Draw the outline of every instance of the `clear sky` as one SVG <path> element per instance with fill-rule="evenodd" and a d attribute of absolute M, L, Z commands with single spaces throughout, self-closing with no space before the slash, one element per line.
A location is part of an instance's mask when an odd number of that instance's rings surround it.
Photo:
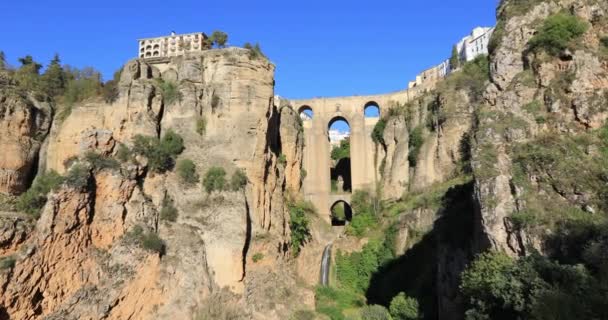
<path fill-rule="evenodd" d="M 64 0 L 0 0 L 0 49 L 6 52 L 9 63 L 17 66 L 17 58 L 29 54 L 45 65 L 55 52 L 59 53 L 63 62 L 78 67 L 91 66 L 101 71 L 107 80 L 124 62 L 137 56 L 137 38 L 167 35 L 172 29 L 179 33 L 202 31 L 209 33 L 219 28 L 229 34 L 229 44 L 239 46 L 246 42 L 259 42 L 264 52 L 276 65 L 276 93 L 287 98 L 375 94 L 403 89 L 418 72 L 434 65 L 449 56 L 452 45 L 476 26 L 492 26 L 495 22 L 495 9 L 499 0 L 471 0 L 449 1 L 445 0 L 355 1 L 310 0 L 306 1 L 244 1 L 238 0 L 158 1 L 106 0 L 102 1 Z"/>

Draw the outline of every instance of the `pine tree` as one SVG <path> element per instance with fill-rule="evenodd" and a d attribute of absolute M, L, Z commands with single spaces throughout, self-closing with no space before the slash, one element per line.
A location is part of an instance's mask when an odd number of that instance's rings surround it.
<path fill-rule="evenodd" d="M 2 70 L 6 69 L 6 65 L 5 54 L 3 51 L 0 51 L 0 70 Z"/>
<path fill-rule="evenodd" d="M 212 34 L 210 38 L 211 42 L 215 44 L 216 46 L 220 48 L 224 48 L 226 44 L 228 39 L 228 35 L 225 32 L 217 30 L 212 33 Z"/>
<path fill-rule="evenodd" d="M 28 55 L 17 60 L 23 65 L 15 72 L 15 77 L 17 81 L 21 87 L 27 90 L 34 90 L 38 88 L 39 82 L 39 72 L 42 66 L 33 60 L 32 56 Z"/>
<path fill-rule="evenodd" d="M 65 73 L 63 69 L 60 64 L 60 59 L 58 54 L 55 54 L 54 58 L 51 61 L 45 72 L 42 76 L 42 90 L 50 96 L 58 96 L 64 93 L 66 84 L 66 78 Z"/>
<path fill-rule="evenodd" d="M 449 62 L 450 64 L 450 68 L 453 70 L 458 69 L 460 66 L 460 60 L 458 52 L 457 47 L 455 44 L 452 49 L 452 51 L 451 56 Z"/>

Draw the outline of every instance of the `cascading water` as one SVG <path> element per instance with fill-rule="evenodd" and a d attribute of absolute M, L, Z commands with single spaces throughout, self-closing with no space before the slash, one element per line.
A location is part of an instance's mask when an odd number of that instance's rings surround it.
<path fill-rule="evenodd" d="M 331 258 L 331 249 L 332 245 L 330 242 L 324 249 L 321 262 L 320 277 L 320 284 L 326 287 L 329 283 L 329 273 Z"/>

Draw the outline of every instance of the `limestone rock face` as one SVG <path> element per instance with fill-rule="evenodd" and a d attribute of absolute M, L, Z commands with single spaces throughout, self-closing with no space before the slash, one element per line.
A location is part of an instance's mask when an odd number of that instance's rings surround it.
<path fill-rule="evenodd" d="M 292 305 L 266 318 L 268 305 L 254 301 L 267 286 L 246 278 L 252 263 L 250 255 L 261 251 L 272 266 L 281 264 L 288 255 L 289 229 L 284 200 L 288 189 L 297 194 L 300 189 L 303 136 L 298 116 L 289 109 L 278 110 L 273 101 L 274 66 L 262 58 L 251 58 L 248 50 L 231 48 L 205 51 L 199 54 L 156 61 L 134 60 L 127 63 L 121 74 L 118 99 L 112 104 L 93 101 L 74 106 L 68 116 L 53 122 L 40 171 L 54 169 L 64 175 L 70 162 L 81 161 L 88 167 L 88 186 L 78 190 L 65 184 L 51 195 L 34 228 L 29 219 L 13 214 L 3 214 L 0 220 L 0 254 L 15 256 L 15 267 L 0 271 L 0 313 L 18 319 L 184 319 L 216 312 L 209 304 L 218 301 L 235 306 L 233 311 L 244 318 L 281 319 L 289 316 Z M 147 171 L 145 158 L 122 164 L 120 170 L 93 168 L 82 156 L 89 151 L 111 157 L 115 155 L 119 144 L 131 146 L 136 135 L 161 137 L 170 129 L 184 138 L 185 151 L 176 160 L 189 159 L 194 162 L 201 181 L 210 167 L 223 167 L 229 184 L 232 173 L 241 170 L 247 175 L 247 184 L 243 189 L 206 193 L 201 184 L 185 185 L 173 171 L 161 174 Z M 18 136 L 2 134 L 1 143 L 10 142 L 23 153 L 22 162 L 37 158 L 40 142 L 32 139 L 49 130 L 50 118 L 44 118 L 43 108 L 24 99 L 0 99 L 2 114 L 0 130 L 14 131 L 17 124 L 23 134 Z M 137 236 L 157 234 L 164 244 L 161 254 L 147 249 Z M 295 286 L 295 273 L 281 266 L 274 274 L 284 280 L 286 291 Z M 168 221 L 161 215 L 166 199 L 170 199 L 178 212 L 176 221 Z M 15 182 L 15 174 L 1 181 Z M 281 153 L 286 158 L 285 162 L 278 160 Z"/>
<path fill-rule="evenodd" d="M 384 165 L 382 174 L 383 188 L 384 196 L 388 198 L 400 198 L 408 188 L 409 180 L 409 163 L 408 159 L 409 147 L 409 132 L 405 119 L 401 118 L 392 118 L 387 121 L 384 133 L 385 153 L 380 153 L 384 159 Z M 377 145 L 377 149 L 383 146 Z"/>
<path fill-rule="evenodd" d="M 0 85 L 0 148 L 1 152 L 0 157 L 0 193 L 9 194 L 17 194 L 26 190 L 34 176 L 40 147 L 49 130 L 52 119 L 52 109 L 49 103 L 38 101 L 33 97 L 21 92 L 15 87 L 9 84 L 4 86 Z"/>

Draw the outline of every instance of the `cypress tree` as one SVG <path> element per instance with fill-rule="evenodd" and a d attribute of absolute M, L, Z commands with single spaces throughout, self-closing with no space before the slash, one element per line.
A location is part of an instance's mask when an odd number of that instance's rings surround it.
<path fill-rule="evenodd" d="M 452 51 L 451 56 L 449 61 L 451 69 L 454 70 L 460 67 L 460 60 L 458 52 L 457 47 L 455 44 L 452 49 Z"/>
<path fill-rule="evenodd" d="M 60 64 L 60 59 L 58 54 L 55 54 L 54 58 L 51 61 L 45 72 L 42 76 L 42 90 L 50 96 L 57 96 L 61 95 L 65 91 L 66 79 L 65 73 L 63 69 Z"/>

